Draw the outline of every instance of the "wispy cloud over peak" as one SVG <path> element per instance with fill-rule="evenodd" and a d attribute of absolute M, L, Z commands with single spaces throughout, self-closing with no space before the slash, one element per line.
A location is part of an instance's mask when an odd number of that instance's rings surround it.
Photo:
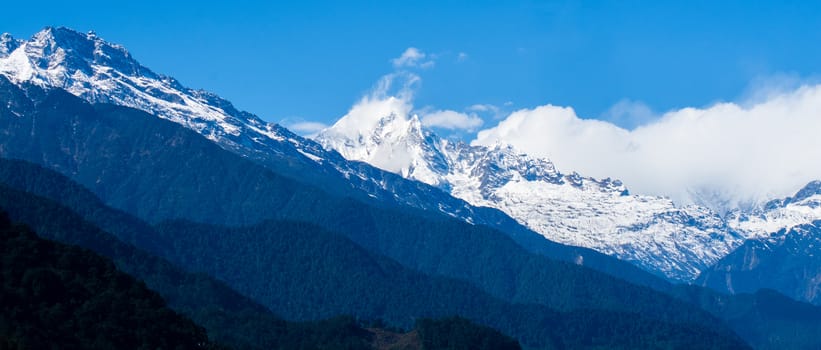
<path fill-rule="evenodd" d="M 435 65 L 435 58 L 414 47 L 409 47 L 398 57 L 391 60 L 394 67 L 398 69 L 403 68 L 420 68 L 424 69 L 431 68 Z"/>

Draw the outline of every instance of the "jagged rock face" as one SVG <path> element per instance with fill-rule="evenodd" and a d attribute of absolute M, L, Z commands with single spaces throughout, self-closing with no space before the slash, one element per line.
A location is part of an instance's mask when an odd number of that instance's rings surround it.
<path fill-rule="evenodd" d="M 676 281 L 691 281 L 699 272 L 730 252 L 744 239 L 733 231 L 720 216 L 706 208 L 694 206 L 679 208 L 666 198 L 630 194 L 620 181 L 611 179 L 597 180 L 574 173 L 562 174 L 549 160 L 530 157 L 508 146 L 498 144 L 491 147 L 478 146 L 442 139 L 423 127 L 416 116 L 407 116 L 405 108 L 391 111 L 374 123 L 374 116 L 365 116 L 370 120 L 358 122 L 363 116 L 350 114 L 317 136 L 317 140 L 327 148 L 336 150 L 348 159 L 364 161 L 382 169 L 438 187 L 474 205 L 500 209 L 521 223 L 551 240 L 570 245 L 586 247 L 632 262 L 646 269 Z"/>

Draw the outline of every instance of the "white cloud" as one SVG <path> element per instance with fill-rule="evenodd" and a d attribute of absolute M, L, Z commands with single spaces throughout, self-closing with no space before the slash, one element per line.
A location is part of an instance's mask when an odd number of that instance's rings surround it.
<path fill-rule="evenodd" d="M 420 68 L 424 69 L 433 67 L 435 63 L 433 55 L 429 55 L 414 47 L 408 47 L 400 57 L 391 60 L 395 68 Z"/>
<path fill-rule="evenodd" d="M 396 72 L 382 76 L 368 94 L 363 97 L 363 99 L 383 99 L 390 96 L 394 96 L 400 99 L 408 101 L 412 100 L 415 92 L 418 88 L 422 80 L 420 76 L 416 74 L 408 72 Z"/>
<path fill-rule="evenodd" d="M 354 139 L 363 133 L 374 129 L 381 119 L 390 115 L 395 115 L 403 118 L 409 115 L 413 107 L 412 103 L 414 91 L 421 82 L 421 78 L 416 74 L 405 72 L 398 72 L 383 76 L 372 89 L 355 104 L 351 108 L 344 116 L 334 123 L 332 127 L 326 131 L 347 138 Z"/>
<path fill-rule="evenodd" d="M 482 115 L 487 116 L 495 120 L 501 119 L 505 117 L 509 111 L 507 108 L 501 108 L 495 105 L 491 104 L 475 104 L 468 107 L 467 110 L 470 111 L 475 112 Z"/>
<path fill-rule="evenodd" d="M 491 112 L 495 113 L 499 111 L 499 108 L 494 105 L 490 104 L 475 104 L 468 107 L 468 110 L 480 112 Z"/>
<path fill-rule="evenodd" d="M 459 52 L 457 55 L 457 62 L 460 63 L 466 61 L 468 58 L 469 57 L 467 53 L 463 52 Z"/>
<path fill-rule="evenodd" d="M 801 87 L 788 92 L 768 93 L 766 99 L 739 103 L 721 103 L 705 108 L 688 108 L 667 112 L 651 123 L 629 130 L 604 121 L 578 118 L 573 109 L 548 105 L 514 112 L 496 126 L 479 132 L 473 144 L 489 144 L 498 141 L 511 144 L 527 153 L 552 159 L 564 172 L 577 171 L 588 176 L 620 178 L 635 192 L 670 196 L 682 204 L 700 200 L 699 193 L 716 193 L 731 206 L 764 199 L 790 195 L 809 181 L 821 178 L 821 85 Z"/>
<path fill-rule="evenodd" d="M 304 121 L 300 121 L 302 122 L 288 123 L 287 128 L 301 135 L 305 136 L 309 136 L 314 135 L 320 131 L 328 127 L 328 125 L 320 122 Z"/>
<path fill-rule="evenodd" d="M 483 124 L 483 120 L 475 114 L 467 114 L 449 110 L 440 110 L 422 115 L 421 121 L 424 126 L 440 128 L 452 130 L 459 130 L 472 131 L 479 127 Z"/>

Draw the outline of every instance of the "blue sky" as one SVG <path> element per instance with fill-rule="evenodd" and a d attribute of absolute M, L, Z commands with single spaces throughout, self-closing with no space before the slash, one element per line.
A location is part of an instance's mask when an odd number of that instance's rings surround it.
<path fill-rule="evenodd" d="M 186 85 L 218 92 L 241 108 L 274 122 L 316 121 L 329 124 L 342 115 L 384 75 L 396 70 L 391 61 L 413 46 L 435 61 L 433 67 L 405 67 L 423 79 L 415 94 L 415 107 L 463 111 L 474 104 L 491 104 L 509 110 L 549 104 L 572 106 L 581 117 L 611 119 L 621 126 L 631 127 L 653 113 L 641 113 L 634 102 L 657 112 L 742 98 L 755 84 L 814 80 L 821 61 L 821 1 L 679 1 L 599 1 L 489 2 L 480 1 L 362 2 L 255 2 L 233 1 L 216 4 L 193 2 L 102 2 L 88 1 L 31 3 L 19 1 L 3 4 L 4 17 L 0 30 L 25 39 L 46 25 L 67 26 L 81 31 L 94 30 L 104 39 L 125 45 L 140 62 L 156 71 L 176 77 Z M 608 112 L 616 104 L 635 114 L 619 118 Z"/>

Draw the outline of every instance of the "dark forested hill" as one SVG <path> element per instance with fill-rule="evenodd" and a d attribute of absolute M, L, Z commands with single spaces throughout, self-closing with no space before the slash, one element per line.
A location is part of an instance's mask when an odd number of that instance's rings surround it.
<path fill-rule="evenodd" d="M 741 293 L 733 295 L 720 294 L 709 289 L 693 286 L 682 286 L 676 288 L 675 294 L 722 318 L 743 338 L 758 349 L 782 350 L 787 349 L 821 349 L 821 339 L 816 335 L 821 334 L 821 307 L 793 300 L 775 291 L 763 289 L 751 294 L 745 294 Z"/>
<path fill-rule="evenodd" d="M 42 239 L 22 225 L 12 225 L 4 212 L 0 212 L 0 273 L 2 283 L 0 289 L 0 349 L 130 349 L 215 349 L 224 347 L 210 343 L 204 329 L 167 308 L 160 296 L 146 288 L 143 283 L 117 270 L 111 262 L 87 250 Z M 244 321 L 256 329 L 258 338 L 266 339 L 265 343 L 245 344 L 224 333 L 238 330 L 225 320 L 226 313 L 215 312 L 200 317 L 211 324 L 230 328 L 221 330 L 221 337 L 233 341 L 234 348 L 288 349 L 375 349 L 375 333 L 386 333 L 381 329 L 364 329 L 351 317 L 337 317 L 323 321 L 292 323 L 273 318 L 261 319 L 250 312 Z M 479 326 L 461 318 L 421 319 L 411 333 L 420 346 L 411 349 L 519 349 L 518 342 L 491 329 Z"/>
<path fill-rule="evenodd" d="M 111 262 L 87 250 L 48 241 L 40 238 L 23 226 L 12 225 L 5 213 L 0 213 L 0 304 L 0 349 L 138 349 L 202 349 L 211 347 L 204 329 L 166 307 L 161 297 L 133 278 L 117 270 Z"/>
<path fill-rule="evenodd" d="M 150 287 L 159 291 L 163 297 L 172 301 L 171 305 L 174 309 L 191 317 L 206 328 L 213 339 L 237 349 L 369 349 L 373 347 L 373 333 L 379 329 L 365 330 L 354 318 L 335 316 L 323 321 L 299 322 L 287 322 L 273 314 L 264 307 L 235 292 L 223 284 L 205 275 L 190 274 L 165 261 L 119 241 L 91 224 L 66 208 L 50 200 L 0 185 L 0 210 L 9 210 L 9 214 L 20 220 L 36 225 L 51 238 L 88 247 L 114 258 L 119 266 L 145 279 Z M 508 338 L 491 329 L 482 328 L 472 324 L 465 326 L 460 324 L 459 329 L 481 338 L 502 341 Z M 438 327 L 450 327 L 450 323 L 458 320 L 435 320 Z M 93 213 L 118 212 L 103 207 Z M 42 325 L 42 331 L 49 331 L 53 325 Z M 140 220 L 132 218 L 120 223 L 125 224 Z M 55 183 L 39 183 L 50 187 Z M 17 301 L 10 299 L 12 306 Z"/>
<path fill-rule="evenodd" d="M 101 230 L 74 212 L 48 199 L 10 188 L 0 183 L 0 210 L 6 211 L 12 219 L 29 225 L 46 238 L 90 249 L 113 260 L 119 269 L 144 281 L 148 287 L 156 291 L 169 303 L 169 307 L 189 317 L 207 329 L 212 339 L 237 349 L 255 349 L 288 348 L 281 345 L 304 341 L 298 336 L 293 336 L 287 323 L 262 306 L 234 291 L 223 283 L 205 275 L 188 273 L 165 260 L 154 256 L 121 241 Z M 348 332 L 343 330 L 348 328 L 350 322 L 328 322 L 325 326 L 334 326 L 328 332 L 348 338 Z M 298 333 L 317 332 L 310 324 L 299 324 Z M 347 340 L 329 336 L 325 341 L 335 343 L 347 342 Z M 364 343 L 359 337 L 353 336 L 353 343 Z M 305 344 L 311 345 L 311 338 L 307 338 Z M 122 222 L 123 226 L 129 224 L 130 220 Z M 132 229 L 124 226 L 123 231 Z"/>
<path fill-rule="evenodd" d="M 333 235 L 313 225 L 298 222 L 272 221 L 245 228 L 230 228 L 178 221 L 161 225 L 158 230 L 174 244 L 173 260 L 186 268 L 211 274 L 276 311 L 289 317 L 308 319 L 322 317 L 335 313 L 350 313 L 366 319 L 380 317 L 393 324 L 408 326 L 414 319 L 457 314 L 498 329 L 517 338 L 528 346 L 543 348 L 580 348 L 600 346 L 613 347 L 641 347 L 663 344 L 675 347 L 687 343 L 690 336 L 701 333 L 717 339 L 727 336 L 693 324 L 687 325 L 655 321 L 635 313 L 605 311 L 593 309 L 557 312 L 541 305 L 522 305 L 505 303 L 464 282 L 438 277 L 429 277 L 410 270 L 389 259 L 371 254 L 345 238 Z M 697 345 L 710 347 L 718 344 L 711 342 Z"/>
<path fill-rule="evenodd" d="M 152 288 L 158 288 L 163 296 L 172 300 L 171 306 L 188 314 L 212 331 L 212 336 L 228 336 L 219 340 L 233 344 L 246 344 L 240 337 L 251 332 L 263 334 L 260 330 L 268 326 L 282 324 L 278 319 L 259 306 L 249 302 L 243 302 L 244 298 L 231 291 L 218 291 L 228 289 L 204 276 L 188 275 L 177 270 L 167 262 L 156 262 L 156 258 L 119 243 L 102 231 L 95 229 L 83 230 L 86 225 L 76 224 L 82 219 L 68 220 L 74 214 L 50 215 L 66 211 L 50 201 L 7 188 L 0 192 L 0 198 L 8 209 L 32 213 L 22 218 L 49 230 L 54 238 L 85 245 L 115 258 L 120 266 L 146 279 Z M 811 341 L 820 328 L 819 323 L 783 314 L 775 315 L 768 311 L 774 307 L 762 309 L 762 305 L 779 305 L 779 297 L 764 294 L 754 299 L 744 295 L 724 296 L 698 288 L 678 288 L 677 296 L 703 308 L 726 321 L 749 341 L 761 348 L 794 347 L 788 344 L 818 345 Z M 147 243 L 159 241 L 168 242 L 149 225 L 120 211 L 106 207 L 89 191 L 61 175 L 27 162 L 0 159 L 0 183 L 52 197 L 83 213 L 83 218 L 109 227 L 115 235 Z M 241 327 L 235 322 L 239 314 L 239 319 L 256 320 Z M 268 345 L 273 340 L 262 337 L 256 337 Z M 798 305 L 790 308 L 807 310 L 806 306 Z M 176 250 L 170 245 L 164 251 L 168 253 Z M 216 305 L 220 308 L 207 309 Z M 180 293 L 188 299 L 181 299 Z M 325 315 L 332 315 L 327 309 Z M 141 234 L 151 239 L 143 239 Z"/>

